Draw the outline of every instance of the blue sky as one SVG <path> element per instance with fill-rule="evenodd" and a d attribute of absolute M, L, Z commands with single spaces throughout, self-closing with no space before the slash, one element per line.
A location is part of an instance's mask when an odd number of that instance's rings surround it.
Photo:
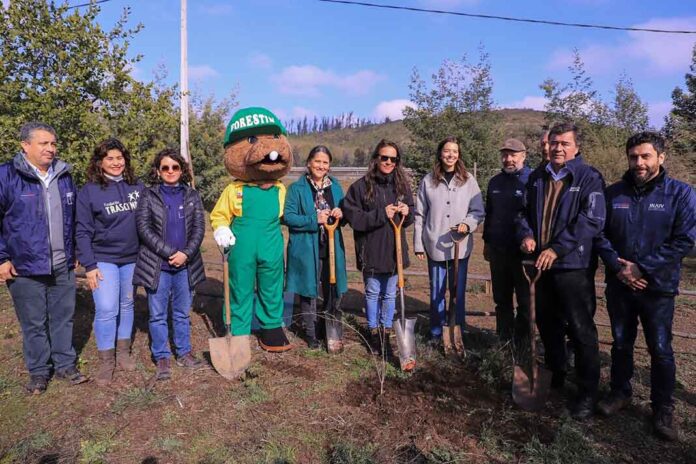
<path fill-rule="evenodd" d="M 543 99 L 539 84 L 548 76 L 565 83 L 573 47 L 578 47 L 597 88 L 606 101 L 611 98 L 611 88 L 625 70 L 642 99 L 649 104 L 652 124 L 660 126 L 671 105 L 670 95 L 675 85 L 683 86 L 696 35 L 671 35 L 555 27 L 322 3 L 315 0 L 188 0 L 190 87 L 201 94 L 223 98 L 236 88 L 241 106 L 267 106 L 283 118 L 336 114 L 351 111 L 362 117 L 399 119 L 400 110 L 407 101 L 409 78 L 414 65 L 425 77 L 433 73 L 445 59 L 457 59 L 463 55 L 476 62 L 478 44 L 483 44 L 490 55 L 494 82 L 494 100 L 499 107 L 543 108 Z M 538 1 L 465 0 L 373 0 L 380 3 L 496 15 L 627 26 L 696 30 L 696 1 L 664 0 L 657 2 L 618 0 L 562 0 Z M 179 0 L 113 0 L 103 5 L 99 20 L 108 28 L 127 5 L 132 9 L 131 23 L 142 22 L 145 27 L 132 42 L 130 52 L 145 55 L 133 72 L 138 79 L 151 80 L 156 66 L 165 65 L 172 83 L 179 78 Z"/>

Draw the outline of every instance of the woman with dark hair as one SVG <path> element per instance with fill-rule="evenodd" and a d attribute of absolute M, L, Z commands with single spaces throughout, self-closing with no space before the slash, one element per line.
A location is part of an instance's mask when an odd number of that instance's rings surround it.
<path fill-rule="evenodd" d="M 96 383 L 101 387 L 111 382 L 116 365 L 127 372 L 135 369 L 135 362 L 130 353 L 132 330 L 134 317 L 133 274 L 139 247 L 135 218 L 135 212 L 143 186 L 134 176 L 129 152 L 118 139 L 111 138 L 102 142 L 95 148 L 88 167 L 88 181 L 78 193 L 76 211 L 76 232 L 77 258 L 86 270 L 87 283 L 92 291 L 95 307 L 94 330 L 98 352 L 99 363 L 95 377 Z"/>
<path fill-rule="evenodd" d="M 340 296 L 347 291 L 347 281 L 344 246 L 340 226 L 335 231 L 335 259 L 336 295 L 330 295 L 329 274 L 329 254 L 327 232 L 324 226 L 327 222 L 341 221 L 343 214 L 339 206 L 343 198 L 343 191 L 337 179 L 328 175 L 332 158 L 331 152 L 327 147 L 320 145 L 311 149 L 306 162 L 307 172 L 289 187 L 285 202 L 283 219 L 289 230 L 289 238 L 287 250 L 287 280 L 286 289 L 300 296 L 300 308 L 303 318 L 308 346 L 313 349 L 320 348 L 321 330 L 316 330 L 317 310 L 317 299 L 320 286 L 324 304 L 323 313 L 329 312 L 334 316 L 339 310 Z M 333 302 L 334 308 L 326 307 L 329 301 Z"/>
<path fill-rule="evenodd" d="M 168 320 L 168 311 L 170 296 L 172 307 L 173 340 L 176 350 L 178 366 L 193 369 L 201 367 L 203 363 L 193 355 L 190 339 L 190 310 L 195 286 L 206 279 L 200 249 L 205 229 L 204 209 L 199 194 L 188 185 L 190 173 L 188 164 L 178 152 L 172 149 L 165 149 L 157 154 L 152 164 L 150 175 L 151 186 L 145 189 L 136 212 L 136 222 L 141 245 L 135 270 L 134 284 L 143 286 L 147 292 L 149 309 L 149 326 L 152 354 L 157 366 L 156 378 L 161 381 L 171 377 Z"/>
<path fill-rule="evenodd" d="M 343 204 L 343 214 L 354 230 L 356 256 L 358 269 L 362 270 L 365 288 L 366 310 L 372 348 L 381 351 L 383 342 L 385 347 L 389 347 L 389 339 L 394 315 L 397 283 L 395 241 L 394 231 L 389 219 L 401 215 L 405 219 L 401 232 L 403 268 L 409 267 L 408 250 L 404 229 L 413 223 L 413 198 L 408 175 L 402 165 L 402 154 L 397 144 L 383 139 L 376 146 L 372 154 L 366 175 L 350 186 Z"/>
<path fill-rule="evenodd" d="M 468 260 L 473 248 L 473 238 L 472 234 L 485 217 L 484 206 L 480 189 L 475 178 L 468 173 L 460 156 L 460 146 L 456 137 L 447 137 L 438 144 L 435 164 L 432 171 L 424 177 L 419 186 L 416 201 L 414 236 L 414 247 L 416 256 L 422 261 L 427 256 L 430 285 L 431 335 L 433 342 L 439 343 L 442 338 L 442 327 L 445 323 L 445 293 L 448 286 L 452 289 L 455 281 L 454 270 L 454 259 L 459 259 L 456 289 L 456 322 L 463 330 L 465 318 L 465 296 Z M 454 256 L 454 240 L 461 240 L 458 256 Z"/>

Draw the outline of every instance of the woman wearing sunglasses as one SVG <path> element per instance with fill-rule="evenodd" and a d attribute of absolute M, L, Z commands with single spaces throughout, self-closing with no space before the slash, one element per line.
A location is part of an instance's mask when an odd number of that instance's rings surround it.
<path fill-rule="evenodd" d="M 287 252 L 287 290 L 300 295 L 300 308 L 304 324 L 306 340 L 310 349 L 319 348 L 324 325 L 321 320 L 317 328 L 317 299 L 320 287 L 323 296 L 324 306 L 322 313 L 329 311 L 335 318 L 340 296 L 347 291 L 347 280 L 343 239 L 340 227 L 336 228 L 334 238 L 336 285 L 335 295 L 330 299 L 328 234 L 324 227 L 327 222 L 340 221 L 343 215 L 339 206 L 343 198 L 343 191 L 337 179 L 329 175 L 330 164 L 332 160 L 331 152 L 327 147 L 320 145 L 311 149 L 306 161 L 307 173 L 289 187 L 285 202 L 283 219 L 289 230 L 289 238 Z M 326 307 L 329 301 L 333 302 L 333 308 Z"/>
<path fill-rule="evenodd" d="M 404 220 L 401 232 L 403 267 L 409 267 L 408 248 L 405 237 L 404 228 L 413 223 L 413 200 L 409 177 L 402 166 L 402 155 L 397 143 L 382 139 L 373 151 L 366 175 L 350 186 L 343 204 L 344 216 L 353 228 L 354 234 L 357 266 L 363 273 L 366 303 L 366 310 L 372 348 L 381 353 L 383 339 L 386 350 L 389 346 L 389 339 L 394 315 L 397 286 L 396 259 L 394 230 L 389 218 L 397 221 Z"/>
<path fill-rule="evenodd" d="M 456 137 L 447 137 L 438 144 L 435 163 L 432 171 L 424 177 L 420 184 L 416 199 L 414 242 L 415 253 L 418 259 L 425 260 L 427 256 L 430 284 L 431 339 L 437 344 L 441 343 L 445 316 L 445 293 L 448 285 L 451 291 L 454 282 L 454 259 L 459 259 L 456 292 L 456 323 L 463 331 L 465 316 L 465 295 L 468 260 L 473 248 L 473 239 L 471 235 L 484 218 L 485 213 L 481 192 L 476 180 L 466 170 L 460 155 L 460 146 Z M 454 240 L 461 240 L 458 257 L 454 257 Z"/>
<path fill-rule="evenodd" d="M 172 305 L 173 340 L 176 350 L 177 366 L 193 369 L 201 367 L 203 363 L 193 355 L 190 339 L 190 320 L 189 315 L 195 286 L 206 279 L 199 248 L 203 240 L 205 228 L 204 211 L 199 194 L 188 185 L 190 174 L 188 164 L 176 150 L 166 149 L 156 155 L 152 165 L 150 176 L 151 186 L 145 189 L 136 212 L 136 222 L 141 245 L 134 276 L 134 284 L 143 286 L 147 291 L 149 311 L 149 326 L 152 354 L 157 366 L 156 378 L 161 381 L 171 377 L 168 320 L 168 310 L 170 298 Z"/>
<path fill-rule="evenodd" d="M 131 340 L 134 317 L 134 299 L 133 274 L 139 246 L 135 217 L 135 212 L 143 186 L 134 175 L 129 150 L 118 140 L 110 137 L 95 148 L 87 169 L 88 182 L 81 189 L 77 197 L 75 234 L 78 260 L 85 267 L 87 280 L 95 303 L 94 331 L 98 352 L 99 363 L 95 377 L 97 385 L 106 386 L 111 382 L 116 365 L 127 372 L 135 369 L 135 361 L 130 354 Z"/>

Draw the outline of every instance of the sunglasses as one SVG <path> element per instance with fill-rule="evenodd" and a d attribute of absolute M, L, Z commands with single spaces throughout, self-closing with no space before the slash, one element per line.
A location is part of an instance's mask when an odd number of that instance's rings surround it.
<path fill-rule="evenodd" d="M 398 156 L 394 157 L 383 155 L 379 155 L 379 159 L 380 161 L 385 163 L 387 162 L 391 162 L 395 164 L 398 164 L 400 160 L 400 157 Z"/>
<path fill-rule="evenodd" d="M 178 165 L 163 165 L 161 166 L 160 166 L 159 170 L 163 172 L 170 172 L 168 171 L 175 172 L 179 172 L 181 169 L 182 168 Z"/>

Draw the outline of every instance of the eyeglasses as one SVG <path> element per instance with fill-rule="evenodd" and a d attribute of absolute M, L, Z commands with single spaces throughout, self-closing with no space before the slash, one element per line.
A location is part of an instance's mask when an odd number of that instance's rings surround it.
<path fill-rule="evenodd" d="M 400 160 L 400 157 L 398 156 L 394 157 L 383 155 L 379 155 L 379 157 L 380 161 L 385 163 L 387 162 L 391 162 L 395 164 L 398 164 Z"/>
<path fill-rule="evenodd" d="M 181 168 L 178 164 L 176 165 L 164 165 L 160 166 L 159 170 L 163 172 L 170 172 L 168 171 L 174 172 L 178 172 L 182 169 Z"/>

